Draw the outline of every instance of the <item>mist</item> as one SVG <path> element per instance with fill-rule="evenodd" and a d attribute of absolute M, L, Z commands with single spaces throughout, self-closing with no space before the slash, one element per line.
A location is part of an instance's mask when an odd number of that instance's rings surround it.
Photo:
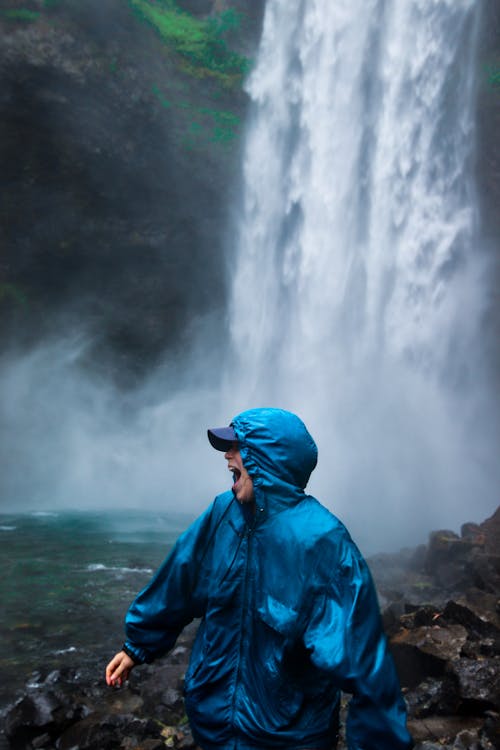
<path fill-rule="evenodd" d="M 3 357 L 0 382 L 2 438 L 1 494 L 3 512 L 70 509 L 89 510 L 141 508 L 146 511 L 173 511 L 194 515 L 205 507 L 218 492 L 230 486 L 229 476 L 220 455 L 213 452 L 206 438 L 206 427 L 227 421 L 227 415 L 221 413 L 220 398 L 216 388 L 200 380 L 199 369 L 203 358 L 201 344 L 184 362 L 168 361 L 137 388 L 124 390 L 86 365 L 86 354 L 91 345 L 91 338 L 82 333 L 42 343 L 31 351 Z"/>

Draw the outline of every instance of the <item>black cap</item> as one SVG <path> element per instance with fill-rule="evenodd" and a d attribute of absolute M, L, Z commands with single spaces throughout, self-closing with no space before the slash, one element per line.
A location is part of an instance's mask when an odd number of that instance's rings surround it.
<path fill-rule="evenodd" d="M 231 448 L 234 443 L 237 442 L 237 437 L 232 426 L 226 426 L 228 427 L 212 428 L 207 430 L 208 438 L 213 448 L 219 451 L 226 451 Z"/>

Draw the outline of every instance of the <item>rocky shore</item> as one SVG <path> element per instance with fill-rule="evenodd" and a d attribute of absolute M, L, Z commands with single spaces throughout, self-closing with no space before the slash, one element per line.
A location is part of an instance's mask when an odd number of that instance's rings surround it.
<path fill-rule="evenodd" d="M 377 556 L 369 560 L 379 593 L 384 622 L 408 706 L 409 726 L 418 750 L 495 750 L 500 747 L 500 507 L 493 516 L 481 524 L 468 523 L 462 527 L 460 536 L 449 530 L 433 531 L 427 545 L 393 554 Z M 28 750 L 162 750 L 166 747 L 195 748 L 185 716 L 182 695 L 182 683 L 196 626 L 192 624 L 182 635 L 172 653 L 159 664 L 143 667 L 135 671 L 126 687 L 115 690 L 106 689 L 97 664 L 94 672 L 90 668 L 34 672 L 21 697 L 4 711 L 4 733 L 0 738 L 0 748 Z M 345 695 L 343 713 L 347 710 L 348 699 Z M 343 738 L 338 750 L 345 750 Z"/>

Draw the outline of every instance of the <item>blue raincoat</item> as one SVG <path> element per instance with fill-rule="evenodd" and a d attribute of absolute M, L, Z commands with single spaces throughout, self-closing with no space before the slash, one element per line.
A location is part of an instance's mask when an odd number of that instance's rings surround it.
<path fill-rule="evenodd" d="M 406 750 L 412 743 L 406 729 L 405 709 L 394 667 L 382 631 L 376 594 L 367 565 L 341 522 L 304 490 L 317 459 L 317 447 L 299 417 L 279 409 L 256 409 L 241 413 L 233 421 L 243 462 L 254 483 L 255 509 L 237 502 L 230 491 L 217 496 L 211 506 L 183 534 L 153 579 L 132 604 L 126 618 L 126 647 L 138 662 L 149 662 L 171 650 L 183 627 L 194 618 L 202 618 L 185 678 L 185 703 L 194 738 L 205 750 L 335 748 L 340 689 L 352 693 L 347 728 L 349 750 Z"/>

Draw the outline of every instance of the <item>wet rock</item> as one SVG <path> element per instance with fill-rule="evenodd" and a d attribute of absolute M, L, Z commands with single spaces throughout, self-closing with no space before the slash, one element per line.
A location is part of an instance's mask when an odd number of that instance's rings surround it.
<path fill-rule="evenodd" d="M 419 683 L 416 688 L 407 692 L 405 697 L 408 708 L 408 715 L 414 718 L 422 718 L 434 715 L 451 715 L 457 712 L 460 704 L 457 681 L 454 677 L 449 675 L 441 679 L 435 678 L 430 678 Z"/>
<path fill-rule="evenodd" d="M 500 505 L 489 519 L 487 519 L 480 524 L 481 531 L 484 533 L 485 538 L 484 545 L 485 551 L 497 555 L 500 548 Z"/>
<path fill-rule="evenodd" d="M 440 625 L 440 618 L 442 614 L 442 609 L 432 605 L 421 605 L 417 606 L 413 605 L 407 605 L 405 609 L 405 614 L 401 619 L 402 624 L 407 628 L 412 629 L 423 627 L 433 627 Z"/>
<path fill-rule="evenodd" d="M 482 726 L 482 720 L 476 717 L 448 716 L 440 716 L 436 717 L 430 717 L 423 719 L 410 719 L 408 722 L 408 728 L 416 744 L 415 750 L 423 750 L 423 746 L 429 750 L 434 747 L 443 750 L 443 748 L 452 748 L 454 740 L 462 731 L 479 731 Z M 423 743 L 422 747 L 419 743 Z"/>
<path fill-rule="evenodd" d="M 52 745 L 52 737 L 47 733 L 37 736 L 32 742 L 32 747 L 36 750 L 42 750 L 44 747 Z"/>
<path fill-rule="evenodd" d="M 72 705 L 66 704 L 52 691 L 42 691 L 29 694 L 20 699 L 7 714 L 5 722 L 5 733 L 13 747 L 22 747 L 37 737 L 44 735 L 51 737 L 57 736 L 64 728 L 81 717 L 85 711 L 81 705 Z"/>
<path fill-rule="evenodd" d="M 129 747 L 137 747 L 141 743 L 155 734 L 159 743 L 159 726 L 151 720 L 145 719 L 139 719 L 130 714 L 120 715 L 102 715 L 94 713 L 81 721 L 74 724 L 63 733 L 58 744 L 58 750 L 72 750 L 77 747 L 81 750 L 115 750 L 122 747 L 122 742 L 125 737 Z"/>
<path fill-rule="evenodd" d="M 182 637 L 192 639 L 176 648 L 169 657 L 160 663 L 142 668 L 133 673 L 133 677 L 131 681 L 132 689 L 137 690 L 141 697 L 143 705 L 142 710 L 144 715 L 153 715 L 162 722 L 168 725 L 177 725 L 184 716 L 183 690 L 184 674 L 188 665 L 190 650 L 189 645 L 194 637 L 196 630 L 192 629 Z"/>
<path fill-rule="evenodd" d="M 470 587 L 454 599 L 459 603 L 471 609 L 478 617 L 491 623 L 500 631 L 500 604 L 499 593 L 500 589 L 493 593 L 486 592 L 475 587 Z"/>
<path fill-rule="evenodd" d="M 489 658 L 476 660 L 465 658 L 460 658 L 453 661 L 452 670 L 458 681 L 458 688 L 462 701 L 468 705 L 469 709 L 474 708 L 478 711 L 485 711 L 500 706 L 500 658 Z"/>
<path fill-rule="evenodd" d="M 480 750 L 480 742 L 478 729 L 467 729 L 462 731 L 457 735 L 453 744 L 453 750 Z"/>
<path fill-rule="evenodd" d="M 468 639 L 462 650 L 462 655 L 471 658 L 493 657 L 500 655 L 500 630 L 496 623 L 496 614 L 491 612 L 487 615 L 479 616 L 470 606 L 454 601 L 449 601 L 444 609 L 442 617 L 443 623 L 455 623 L 463 625 L 467 629 Z"/>
<path fill-rule="evenodd" d="M 500 582 L 498 552 L 500 548 L 500 508 L 488 521 L 481 524 L 463 524 L 460 537 L 452 531 L 444 530 L 431 534 L 427 548 L 419 551 L 418 560 L 412 569 L 402 556 L 398 570 L 398 556 L 378 556 L 373 571 L 377 586 L 382 593 L 383 619 L 407 701 L 410 729 L 416 741 L 415 750 L 436 748 L 454 750 L 492 750 L 500 747 L 500 609 L 499 600 Z"/>
<path fill-rule="evenodd" d="M 490 743 L 493 748 L 500 748 L 500 714 L 495 711 L 486 711 L 486 718 L 483 727 L 483 736 Z"/>
<path fill-rule="evenodd" d="M 484 545 L 485 541 L 484 533 L 478 523 L 469 522 L 465 523 L 461 526 L 461 537 L 464 539 L 473 540 Z"/>
<path fill-rule="evenodd" d="M 476 546 L 474 539 L 462 539 L 452 531 L 442 530 L 431 533 L 424 566 L 426 571 L 440 587 L 451 590 L 477 584 L 478 580 L 482 583 L 483 577 L 471 562 L 471 555 Z"/>
<path fill-rule="evenodd" d="M 396 602 L 392 602 L 387 606 L 384 609 L 382 613 L 382 620 L 385 633 L 390 637 L 395 635 L 400 631 L 401 625 L 401 617 L 404 613 L 404 602 L 402 599 Z"/>
<path fill-rule="evenodd" d="M 467 631 L 462 625 L 453 625 L 447 628 L 423 626 L 412 630 L 404 629 L 391 639 L 391 649 L 402 685 L 413 688 L 428 677 L 443 677 L 446 671 L 447 663 L 460 655 L 463 646 L 467 639 Z"/>

